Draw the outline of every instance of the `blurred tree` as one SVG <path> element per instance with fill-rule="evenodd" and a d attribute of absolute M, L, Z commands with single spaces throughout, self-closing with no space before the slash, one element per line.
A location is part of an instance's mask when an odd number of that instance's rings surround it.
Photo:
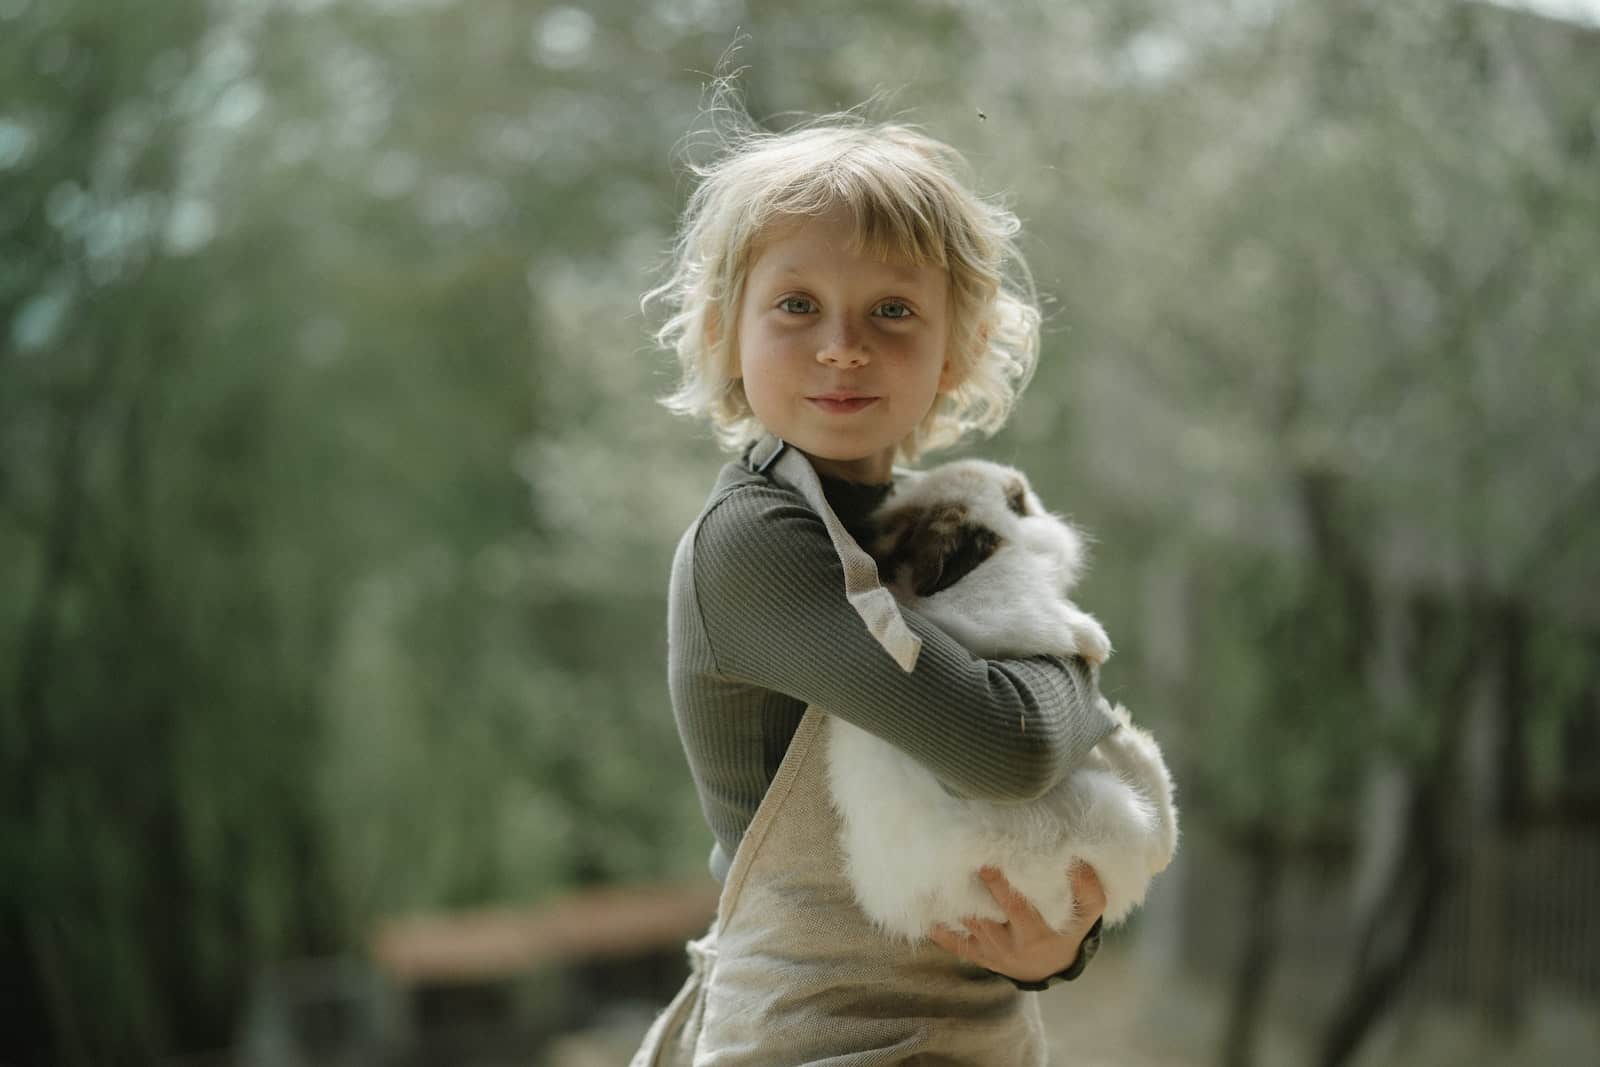
<path fill-rule="evenodd" d="M 1346 999 L 1335 1009 L 1322 1060 L 1344 1063 L 1422 955 L 1443 892 L 1457 879 L 1471 798 L 1490 786 L 1462 769 L 1475 692 L 1492 680 L 1503 797 L 1541 787 L 1521 771 L 1530 679 L 1518 659 L 1531 621 L 1567 635 L 1562 657 L 1580 663 L 1597 620 L 1587 593 L 1596 582 L 1597 465 L 1573 447 L 1594 434 L 1598 172 L 1588 71 L 1595 67 L 1596 34 L 1487 6 L 1367 3 L 1246 11 L 1221 3 L 1133 16 L 1120 38 L 1076 15 L 1025 40 L 1009 25 L 982 49 L 1030 77 L 1050 69 L 1058 92 L 1015 93 L 1047 108 L 1001 128 L 1015 157 L 1060 115 L 1041 157 L 1061 164 L 1021 172 L 1068 207 L 1042 224 L 1041 276 L 1060 278 L 1077 361 L 1075 462 L 1140 525 L 1154 521 L 1209 548 L 1175 550 L 1192 563 L 1190 719 L 1177 725 L 1190 758 L 1187 807 L 1217 816 L 1255 871 L 1248 931 L 1224 1060 L 1248 1062 L 1254 1021 L 1274 955 L 1273 904 L 1288 857 L 1320 843 L 1394 840 L 1356 917 Z M 1382 828 L 1360 829 L 1361 778 L 1383 765 L 1399 773 L 1404 803 L 1376 809 Z M 1095 43 L 1052 67 L 1044 54 L 1073 32 Z M 1046 366 L 1035 389 L 1069 396 L 1060 370 Z M 1501 938 L 1514 922 L 1506 895 L 1495 920 Z"/>
<path fill-rule="evenodd" d="M 1595 34 L 1475 5 L 1110 1 L 1010 8 L 953 0 L 802 9 L 761 0 L 545 5 L 506 0 L 194 0 L 134 13 L 80 2 L 0 0 L 0 559 L 0 769 L 9 784 L 0 857 L 0 948 L 23 963 L 6 1053 L 26 1062 L 143 1059 L 223 1044 L 256 966 L 294 954 L 358 950 L 373 918 L 397 911 L 532 900 L 577 882 L 702 875 L 707 844 L 665 699 L 663 606 L 669 556 L 720 462 L 704 429 L 674 422 L 653 403 L 671 381 L 636 303 L 666 248 L 688 181 L 668 165 L 713 64 L 743 26 L 750 108 L 775 123 L 880 96 L 968 152 L 983 187 L 1010 191 L 1052 316 L 1039 377 L 997 451 L 1029 468 L 1046 500 L 1087 520 L 1105 544 L 1083 599 L 1106 618 L 1122 652 L 1106 677 L 1181 757 L 1187 818 L 1216 824 L 1256 874 L 1226 1055 L 1244 1063 L 1281 942 L 1273 916 L 1286 872 L 1312 852 L 1355 872 L 1348 993 L 1329 1030 L 1325 1062 L 1347 1058 L 1421 954 L 1466 835 L 1501 841 L 1530 818 L 1591 817 L 1596 694 L 1596 375 L 1600 198 L 1590 86 Z M 1477 863 L 1477 899 L 1500 900 L 1474 951 L 1492 960 L 1518 887 Z"/>
<path fill-rule="evenodd" d="M 204 3 L 170 3 L 134 23 L 95 4 L 10 4 L 2 41 L 6 136 L 13 143 L 0 209 L 7 259 L 0 290 L 7 333 L 0 340 L 0 549 L 11 563 L 3 578 L 6 707 L 0 755 L 6 787 L 2 952 L 23 966 L 23 981 L 8 1002 L 7 1054 L 27 1063 L 150 1059 L 169 1048 L 220 1043 L 252 955 L 280 954 L 317 914 L 288 890 L 308 884 L 306 808 L 252 772 L 304 758 L 294 682 L 275 673 L 277 618 L 253 597 L 264 576 L 254 567 L 253 499 L 237 491 L 263 461 L 263 394 L 252 383 L 201 368 L 190 309 L 201 275 L 167 248 L 182 215 L 177 176 L 207 22 Z M 255 762 L 236 758 L 253 741 Z"/>

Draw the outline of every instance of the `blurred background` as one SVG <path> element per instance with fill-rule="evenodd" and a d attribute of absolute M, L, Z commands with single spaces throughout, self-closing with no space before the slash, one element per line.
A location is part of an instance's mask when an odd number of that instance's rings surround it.
<path fill-rule="evenodd" d="M 659 0 L 558 5 L 529 0 L 0 0 L 0 869 L 0 1064 L 620 1064 L 685 973 L 681 947 L 709 918 L 708 846 L 665 694 L 665 592 L 670 554 L 722 461 L 707 431 L 658 407 L 673 378 L 640 310 L 691 185 L 673 152 L 696 127 L 707 76 L 736 37 L 749 109 L 775 124 L 868 100 L 952 142 L 1019 213 L 1048 318 L 1039 374 L 1006 433 L 968 451 L 1014 463 L 1099 540 L 1082 595 L 1118 643 L 1103 685 L 1160 736 L 1180 782 L 1186 841 L 1146 907 L 1080 981 L 1044 994 L 1058 1062 L 1078 1064 L 1600 1063 L 1600 14 L 1591 3 L 1494 4 L 1451 0 L 1083 0 L 1079 2 Z"/>

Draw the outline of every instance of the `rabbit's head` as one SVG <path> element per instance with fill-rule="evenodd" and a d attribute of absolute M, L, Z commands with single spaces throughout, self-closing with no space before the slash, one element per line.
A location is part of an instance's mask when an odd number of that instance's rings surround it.
<path fill-rule="evenodd" d="M 925 597 L 952 586 L 1009 543 L 1049 559 L 1059 578 L 1059 591 L 1065 593 L 1076 581 L 1083 564 L 1083 541 L 1076 528 L 1046 511 L 1021 470 L 983 460 L 962 460 L 937 467 L 900 485 L 874 517 L 879 533 L 871 548 L 883 579 L 894 589 Z"/>

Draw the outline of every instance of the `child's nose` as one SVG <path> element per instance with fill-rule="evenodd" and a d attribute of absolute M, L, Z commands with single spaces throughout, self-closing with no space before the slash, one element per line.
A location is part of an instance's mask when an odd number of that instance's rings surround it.
<path fill-rule="evenodd" d="M 825 344 L 818 352 L 818 361 L 833 366 L 848 368 L 858 367 L 867 364 L 869 356 L 862 343 L 857 331 L 846 323 L 831 332 Z"/>

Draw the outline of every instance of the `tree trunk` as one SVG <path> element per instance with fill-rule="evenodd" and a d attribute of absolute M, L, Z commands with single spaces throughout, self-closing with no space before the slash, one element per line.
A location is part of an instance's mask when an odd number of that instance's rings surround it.
<path fill-rule="evenodd" d="M 1248 901 L 1243 913 L 1248 917 L 1245 941 L 1235 976 L 1222 1052 L 1223 1067 L 1249 1067 L 1253 1062 L 1255 1037 L 1258 1030 L 1268 981 L 1280 947 L 1277 916 L 1284 863 L 1284 849 L 1271 833 L 1258 826 L 1248 838 L 1249 874 Z"/>
<path fill-rule="evenodd" d="M 1475 602 L 1457 606 L 1418 596 L 1411 605 L 1415 660 L 1425 665 L 1444 664 L 1443 681 L 1432 694 L 1420 694 L 1439 708 L 1436 743 L 1431 759 L 1415 773 L 1409 795 L 1400 858 L 1385 888 L 1369 911 L 1358 938 L 1358 949 L 1347 985 L 1324 1036 L 1317 1060 L 1319 1067 L 1340 1067 L 1349 1063 L 1384 1011 L 1390 1008 L 1421 957 L 1432 933 L 1439 905 L 1452 878 L 1447 813 L 1456 797 L 1466 705 L 1472 681 L 1478 676 L 1480 654 L 1485 645 L 1480 624 L 1485 614 Z"/>
<path fill-rule="evenodd" d="M 95 352 L 89 382 L 63 400 L 57 416 L 54 490 L 36 589 L 22 624 L 16 677 L 13 748 L 4 754 L 9 782 L 9 819 L 28 834 L 41 824 L 41 805 L 47 777 L 64 763 L 50 699 L 61 638 L 60 609 L 74 581 L 88 489 L 88 455 L 92 451 L 96 403 L 113 369 L 112 344 L 103 340 Z M 83 1056 L 83 1020 L 75 1009 L 70 967 L 61 958 L 62 943 L 55 936 L 59 903 L 50 896 L 63 888 L 53 880 L 57 870 L 38 872 L 51 885 L 27 884 L 7 903 L 16 910 L 9 923 L 23 962 L 17 1000 L 44 1011 L 19 1017 L 27 1020 L 8 1051 L 36 1049 L 45 1060 L 49 1048 L 66 1063 L 88 1062 Z"/>
<path fill-rule="evenodd" d="M 1363 934 L 1359 962 L 1327 1030 L 1316 1062 L 1322 1067 L 1339 1067 L 1350 1062 L 1381 1014 L 1391 1006 L 1426 945 L 1447 880 L 1447 862 L 1433 827 L 1435 802 L 1430 785 L 1425 784 L 1414 790 L 1404 858 L 1398 867 L 1383 906 L 1375 910 L 1371 924 Z"/>
<path fill-rule="evenodd" d="M 1474 719 L 1478 729 L 1473 760 L 1473 849 L 1468 870 L 1468 993 L 1479 1014 L 1504 1035 L 1514 1029 L 1520 1012 L 1520 1000 L 1511 965 L 1517 921 L 1512 893 L 1516 832 L 1521 822 L 1524 770 L 1522 723 L 1525 687 L 1526 621 L 1516 606 L 1504 601 L 1496 607 L 1494 676 Z"/>

